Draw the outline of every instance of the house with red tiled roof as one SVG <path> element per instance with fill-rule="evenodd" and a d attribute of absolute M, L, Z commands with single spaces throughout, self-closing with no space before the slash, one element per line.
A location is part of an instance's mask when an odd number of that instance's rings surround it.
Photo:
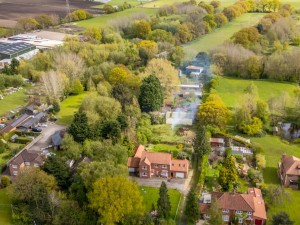
<path fill-rule="evenodd" d="M 278 167 L 278 172 L 282 185 L 284 185 L 286 187 L 298 188 L 300 173 L 300 159 L 294 156 L 288 156 L 285 154 L 283 154 L 281 158 L 281 162 L 279 162 Z"/>
<path fill-rule="evenodd" d="M 135 152 L 134 157 L 129 157 L 127 163 L 128 169 L 130 173 L 137 173 L 140 177 L 145 178 L 149 178 L 155 176 L 155 177 L 178 178 L 186 178 L 188 174 L 189 166 L 189 161 L 185 159 L 181 160 L 182 159 L 172 159 L 172 155 L 170 153 L 148 152 L 145 149 L 144 145 L 139 145 Z"/>
<path fill-rule="evenodd" d="M 200 202 L 200 211 L 204 218 L 209 217 L 208 212 L 210 206 L 212 201 L 217 201 L 221 211 L 222 211 L 222 216 L 224 223 L 222 224 L 230 224 L 235 221 L 239 224 L 247 224 L 262 225 L 266 224 L 267 219 L 265 205 L 262 195 L 261 190 L 256 188 L 248 188 L 247 192 L 246 194 L 223 192 L 213 192 L 208 196 L 211 196 L 211 200 L 207 200 L 207 198 L 202 198 L 206 200 Z"/>

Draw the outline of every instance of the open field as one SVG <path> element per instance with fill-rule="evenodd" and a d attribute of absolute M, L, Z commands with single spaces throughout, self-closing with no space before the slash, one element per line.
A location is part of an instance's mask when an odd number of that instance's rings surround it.
<path fill-rule="evenodd" d="M 127 17 L 135 14 L 139 14 L 144 13 L 150 16 L 153 15 L 155 15 L 157 10 L 156 9 L 142 8 L 132 8 L 130 9 L 119 12 L 111 14 L 107 14 L 95 17 L 91 19 L 78 22 L 77 25 L 81 27 L 87 28 L 92 27 L 105 27 L 109 26 L 111 21 L 115 19 L 129 18 Z"/>
<path fill-rule="evenodd" d="M 0 19 L 13 20 L 17 20 L 21 18 L 29 17 L 33 17 L 43 13 L 52 14 L 56 14 L 62 17 L 66 16 L 66 5 L 65 1 L 57 0 L 13 0 L 15 1 L 7 0 L 0 0 Z M 91 9 L 92 6 L 99 5 L 99 3 L 91 1 L 73 0 L 69 2 L 71 11 L 79 8 L 84 9 L 91 11 L 96 11 Z"/>
<path fill-rule="evenodd" d="M 144 201 L 145 208 L 147 212 L 151 211 L 152 208 L 152 204 L 156 205 L 159 195 L 159 188 L 147 187 L 142 186 L 144 187 L 139 187 L 141 195 L 142 195 L 144 199 L 143 203 Z M 176 210 L 180 199 L 180 195 L 181 195 L 179 191 L 173 189 L 169 189 L 168 191 L 169 197 L 170 195 L 171 209 L 171 218 L 174 218 L 176 214 Z"/>
<path fill-rule="evenodd" d="M 20 106 L 22 106 L 26 104 L 25 100 L 26 96 L 27 95 L 25 93 L 27 89 L 25 88 L 21 90 L 14 93 L 10 95 L 4 96 L 4 99 L 2 100 L 0 100 L 0 115 L 2 115 L 11 110 L 13 110 Z"/>
<path fill-rule="evenodd" d="M 73 119 L 73 117 L 74 113 L 78 110 L 83 100 L 87 95 L 88 97 L 89 92 L 87 92 L 74 96 L 70 96 L 61 103 L 60 107 L 61 107 L 60 111 L 57 115 L 58 120 L 58 124 L 69 125 L 70 125 Z"/>
<path fill-rule="evenodd" d="M 6 195 L 6 190 L 4 189 L 0 189 L 0 224 L 3 225 L 10 225 L 12 224 L 11 209 L 9 200 L 7 196 Z"/>
<path fill-rule="evenodd" d="M 230 108 L 235 107 L 238 102 L 239 102 L 240 98 L 243 93 L 244 89 L 252 82 L 257 86 L 259 95 L 260 98 L 266 101 L 272 96 L 280 94 L 282 92 L 287 92 L 292 95 L 294 90 L 295 90 L 296 84 L 288 83 L 283 83 L 275 82 L 264 80 L 245 80 L 241 79 L 224 77 L 219 77 L 218 84 L 216 89 L 218 93 L 226 105 Z"/>
<path fill-rule="evenodd" d="M 257 24 L 260 19 L 266 14 L 263 13 L 247 13 L 232 21 L 222 27 L 215 30 L 210 33 L 203 36 L 196 40 L 190 42 L 184 45 L 183 46 L 184 50 L 186 54 L 185 59 L 188 60 L 193 60 L 198 53 L 202 51 L 208 51 L 221 44 L 225 41 L 231 38 L 234 33 L 238 31 L 242 28 L 251 26 Z"/>

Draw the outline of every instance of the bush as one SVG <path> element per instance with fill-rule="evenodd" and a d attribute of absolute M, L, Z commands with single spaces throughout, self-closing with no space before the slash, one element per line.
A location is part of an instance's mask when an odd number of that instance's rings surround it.
<path fill-rule="evenodd" d="M 18 137 L 15 141 L 16 143 L 23 144 L 27 144 L 31 142 L 32 140 L 32 139 L 25 137 Z"/>
<path fill-rule="evenodd" d="M 9 186 L 10 185 L 10 181 L 9 177 L 4 175 L 4 176 L 1 177 L 1 184 L 5 187 Z"/>
<path fill-rule="evenodd" d="M 234 155 L 235 158 L 238 163 L 242 163 L 243 159 L 244 158 L 240 155 Z"/>

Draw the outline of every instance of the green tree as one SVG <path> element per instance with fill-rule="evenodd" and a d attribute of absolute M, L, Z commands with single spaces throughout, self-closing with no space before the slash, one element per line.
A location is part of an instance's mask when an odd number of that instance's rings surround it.
<path fill-rule="evenodd" d="M 142 112 L 145 112 L 158 111 L 163 103 L 163 93 L 161 84 L 159 80 L 156 76 L 152 75 L 150 75 L 150 76 L 144 79 L 143 81 L 140 89 L 139 102 Z"/>
<path fill-rule="evenodd" d="M 221 211 L 219 205 L 217 201 L 213 201 L 209 210 L 208 213 L 210 217 L 208 219 L 206 224 L 204 225 L 218 225 L 223 224 L 222 212 Z"/>
<path fill-rule="evenodd" d="M 168 42 L 172 44 L 176 43 L 175 42 L 175 40 L 171 32 L 168 32 L 164 30 L 160 29 L 156 29 L 150 33 L 148 38 L 151 40 L 155 41 L 156 42 Z"/>
<path fill-rule="evenodd" d="M 124 85 L 120 84 L 114 86 L 112 90 L 112 96 L 122 104 L 123 110 L 127 104 L 128 105 L 132 104 L 133 100 L 133 95 L 130 89 Z"/>
<path fill-rule="evenodd" d="M 199 219 L 199 207 L 198 198 L 196 194 L 194 189 L 192 187 L 187 196 L 186 205 L 184 213 L 189 221 L 193 223 L 193 224 L 196 223 Z"/>
<path fill-rule="evenodd" d="M 42 14 L 40 15 L 39 15 L 35 18 L 36 20 L 39 24 L 40 28 L 44 29 L 54 25 L 58 22 L 54 20 L 56 19 L 54 18 L 56 17 L 45 14 Z"/>
<path fill-rule="evenodd" d="M 238 178 L 237 172 L 235 164 L 235 160 L 233 156 L 228 156 L 230 157 L 226 157 L 224 162 L 219 172 L 219 177 L 218 179 L 219 183 L 224 191 L 230 191 L 233 187 L 233 185 L 237 182 Z"/>
<path fill-rule="evenodd" d="M 79 79 L 75 79 L 73 83 L 73 89 L 72 93 L 76 95 L 81 94 L 84 90 L 84 88 Z"/>
<path fill-rule="evenodd" d="M 96 211 L 99 216 L 98 223 L 102 223 L 106 225 L 113 225 L 120 222 L 123 222 L 127 215 L 133 215 L 142 216 L 144 212 L 143 201 L 142 197 L 139 192 L 137 184 L 130 181 L 126 178 L 122 177 L 106 177 L 98 180 L 94 183 L 92 192 L 88 193 L 88 198 L 90 203 L 90 207 Z"/>
<path fill-rule="evenodd" d="M 103 122 L 102 127 L 102 137 L 106 139 L 111 139 L 114 144 L 119 142 L 121 138 L 121 127 L 118 121 L 114 120 L 107 120 Z"/>
<path fill-rule="evenodd" d="M 53 175 L 56 179 L 58 186 L 59 186 L 63 189 L 67 189 L 69 187 L 70 183 L 71 176 L 71 172 L 69 167 L 64 159 L 58 156 L 54 155 L 47 158 L 45 162 L 42 166 L 41 169 L 48 173 L 48 174 Z"/>
<path fill-rule="evenodd" d="M 10 178 L 8 176 L 4 175 L 1 177 L 1 183 L 4 187 L 8 187 L 10 184 Z"/>
<path fill-rule="evenodd" d="M 80 143 L 84 142 L 88 137 L 89 139 L 89 129 L 88 120 L 87 116 L 85 112 L 77 112 L 76 114 L 75 112 L 74 118 L 69 128 L 69 132 L 73 137 L 76 142 L 80 142 Z"/>
<path fill-rule="evenodd" d="M 272 225 L 291 225 L 295 224 L 295 222 L 290 220 L 290 218 L 288 214 L 282 211 L 272 216 Z"/>
<path fill-rule="evenodd" d="M 151 32 L 151 26 L 149 22 L 145 20 L 141 20 L 139 21 L 134 23 L 132 29 L 134 36 L 138 38 L 145 39 Z"/>
<path fill-rule="evenodd" d="M 18 28 L 25 31 L 28 31 L 36 29 L 39 25 L 39 23 L 33 18 L 24 18 L 19 20 L 18 20 L 16 25 L 17 27 Z"/>
<path fill-rule="evenodd" d="M 159 191 L 159 197 L 157 203 L 157 210 L 159 218 L 169 218 L 170 214 L 171 208 L 170 198 L 168 194 L 168 190 L 165 182 L 163 181 L 161 184 Z"/>
<path fill-rule="evenodd" d="M 197 152 L 199 158 L 202 158 L 202 156 L 211 152 L 211 147 L 208 133 L 206 131 L 204 126 L 199 126 L 196 131 L 196 136 L 194 144 L 194 150 L 196 154 Z"/>

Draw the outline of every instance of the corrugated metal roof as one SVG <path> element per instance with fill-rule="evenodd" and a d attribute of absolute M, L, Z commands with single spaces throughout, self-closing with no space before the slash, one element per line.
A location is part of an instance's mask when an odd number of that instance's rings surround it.
<path fill-rule="evenodd" d="M 4 54 L 11 55 L 21 52 L 27 49 L 34 48 L 35 48 L 35 46 L 31 44 L 23 42 L 7 43 L 3 44 L 3 42 L 1 42 L 0 45 L 0 53 Z"/>

